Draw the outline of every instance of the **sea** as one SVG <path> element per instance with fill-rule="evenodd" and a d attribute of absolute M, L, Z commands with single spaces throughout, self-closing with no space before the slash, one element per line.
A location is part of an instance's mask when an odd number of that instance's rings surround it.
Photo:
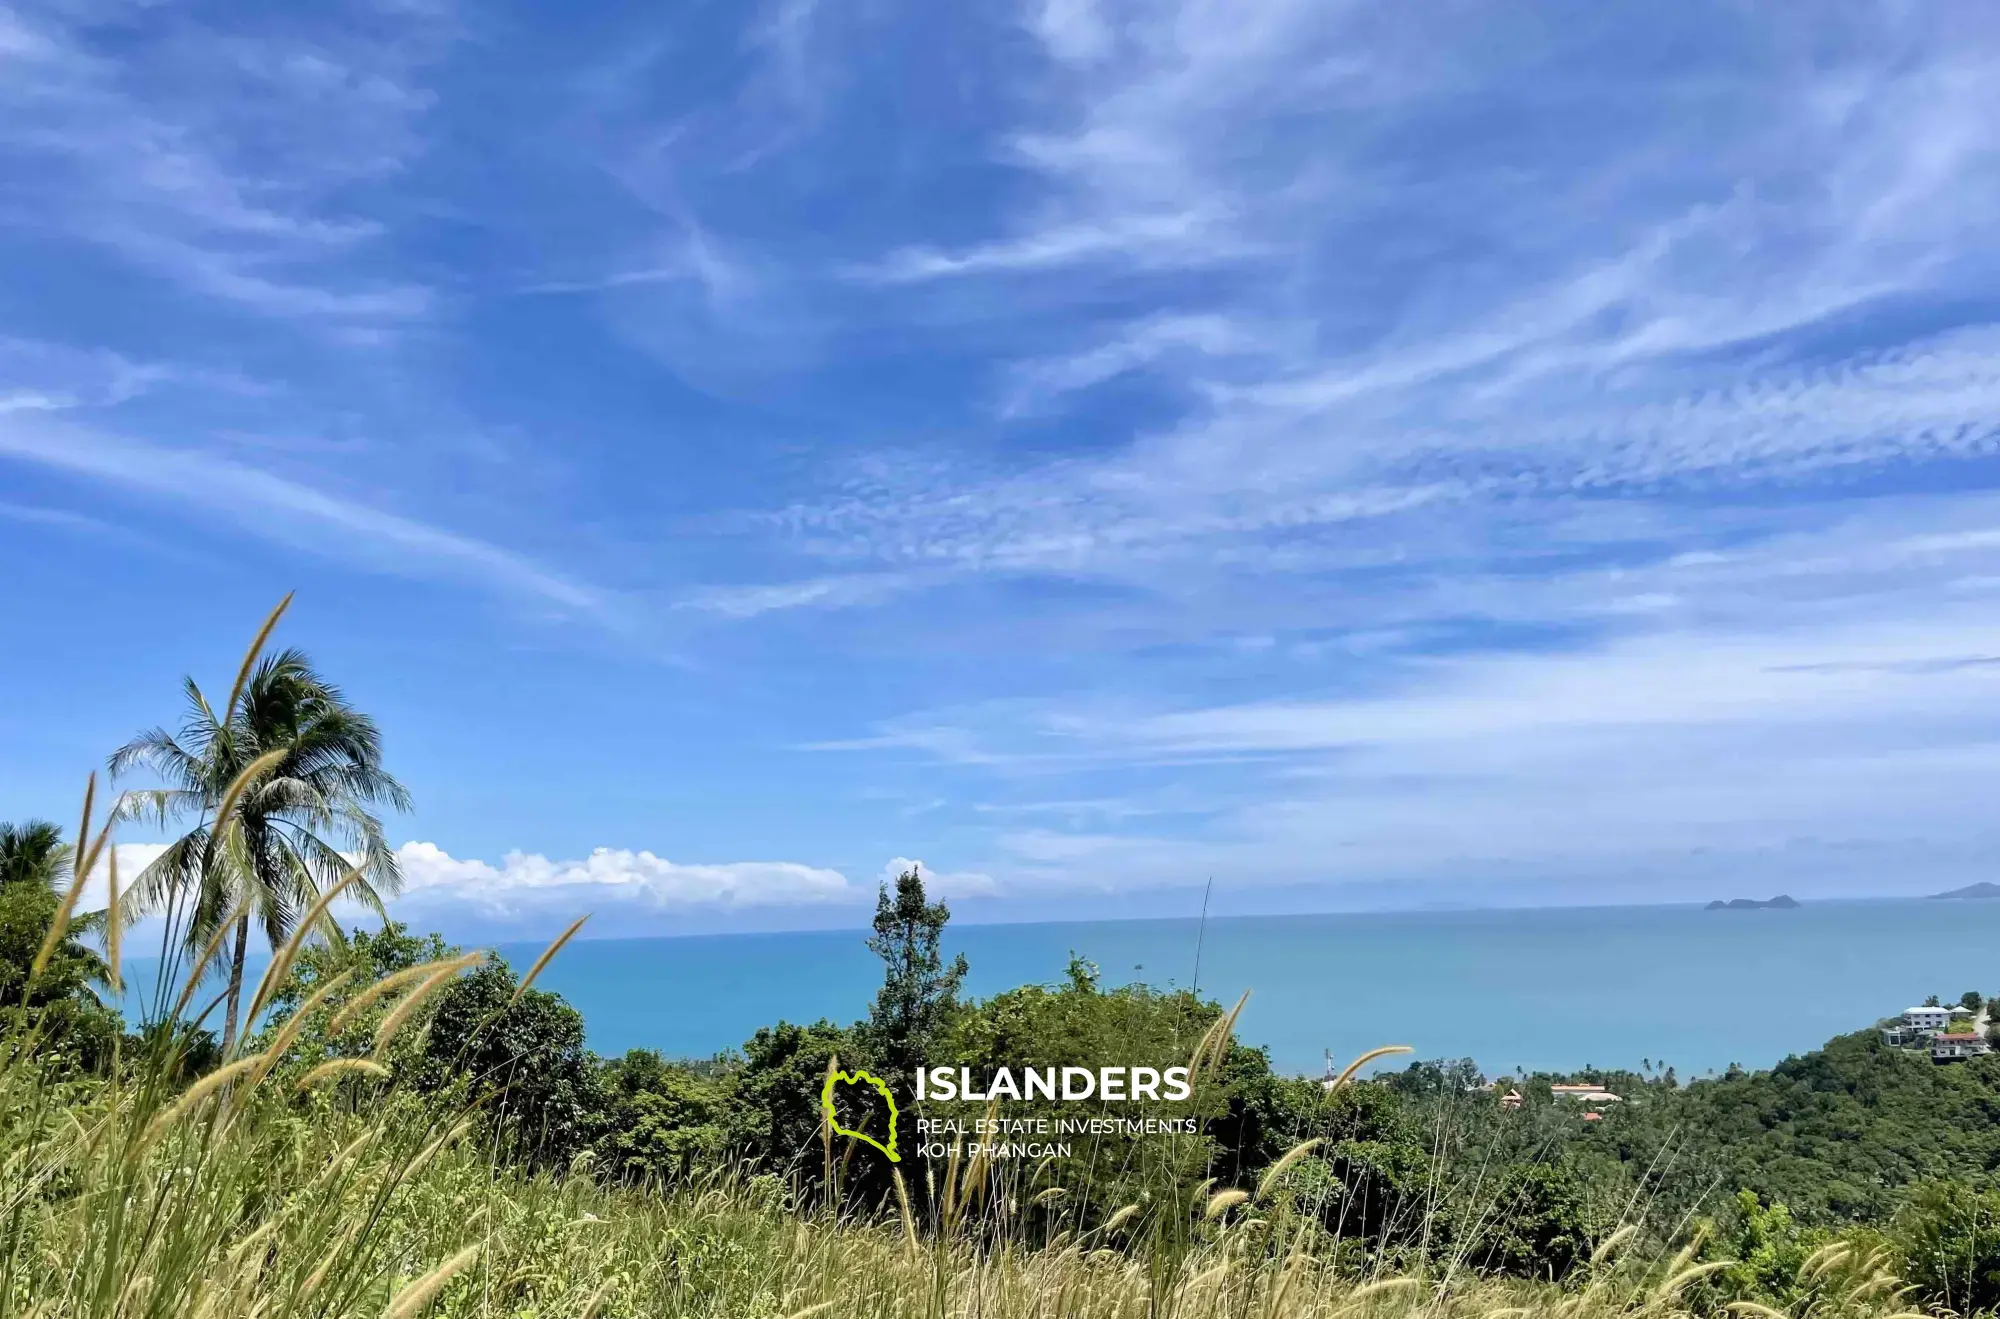
<path fill-rule="evenodd" d="M 1813 902 L 1794 910 L 1712 911 L 1681 905 L 954 925 L 945 931 L 945 952 L 968 959 L 967 993 L 979 997 L 1027 983 L 1060 983 L 1073 955 L 1094 963 L 1106 988 L 1137 981 L 1162 988 L 1189 988 L 1229 1005 L 1248 992 L 1238 1037 L 1266 1049 L 1280 1072 L 1315 1075 L 1380 1045 L 1409 1045 L 1418 1059 L 1471 1058 L 1487 1073 L 1670 1065 L 1684 1079 L 1739 1066 L 1762 1069 L 1936 995 L 1949 1003 L 1969 989 L 2000 996 L 2000 901 L 1887 899 Z M 865 1015 L 882 968 L 859 930 L 575 940 L 544 970 L 537 986 L 557 991 L 584 1014 L 589 1046 L 607 1057 L 638 1047 L 698 1059 L 740 1047 L 759 1027 L 783 1020 L 851 1022 Z M 533 964 L 545 944 L 499 945 L 517 972 Z M 128 964 L 128 984 L 152 983 L 143 959 Z"/>
<path fill-rule="evenodd" d="M 2000 901 L 1893 900 L 1812 902 L 1796 910 L 1710 911 L 1691 905 L 1065 922 L 949 927 L 945 950 L 968 958 L 967 992 L 980 996 L 1026 983 L 1061 981 L 1073 954 L 1096 964 L 1102 983 L 1191 987 L 1226 1004 L 1250 994 L 1239 1022 L 1240 1039 L 1265 1047 L 1282 1072 L 1314 1075 L 1380 1045 L 1409 1045 L 1418 1059 L 1471 1057 L 1488 1075 L 1525 1069 L 1672 1066 L 1683 1079 L 1730 1067 L 1764 1068 L 1938 994 L 1947 1002 L 1969 989 L 2000 996 Z M 781 1020 L 851 1022 L 865 1014 L 882 969 L 859 931 L 576 940 L 543 972 L 540 987 L 556 990 L 583 1012 L 591 1047 L 606 1055 L 644 1046 L 670 1055 L 704 1057 L 739 1046 L 760 1027 Z M 541 945 L 503 945 L 516 970 L 531 965 Z"/>

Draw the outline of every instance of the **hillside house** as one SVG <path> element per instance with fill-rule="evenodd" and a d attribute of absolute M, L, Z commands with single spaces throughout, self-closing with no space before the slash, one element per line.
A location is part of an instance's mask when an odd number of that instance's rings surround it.
<path fill-rule="evenodd" d="M 1962 1010 L 1951 1007 L 1937 1006 L 1920 1006 L 1905 1009 L 1902 1015 L 1904 1025 L 1911 1033 L 1919 1035 L 1930 1032 L 1946 1030 L 1954 1014 L 1962 1014 Z"/>
<path fill-rule="evenodd" d="M 1553 1084 L 1550 1088 L 1552 1096 L 1559 1099 L 1568 1099 L 1588 1104 L 1612 1102 L 1622 1102 L 1621 1097 L 1594 1084 Z"/>
<path fill-rule="evenodd" d="M 1933 1060 L 1939 1062 L 1952 1061 L 1985 1055 L 1991 1051 L 1991 1047 L 1984 1037 L 1975 1032 L 1940 1032 L 1931 1036 L 1931 1052 Z"/>

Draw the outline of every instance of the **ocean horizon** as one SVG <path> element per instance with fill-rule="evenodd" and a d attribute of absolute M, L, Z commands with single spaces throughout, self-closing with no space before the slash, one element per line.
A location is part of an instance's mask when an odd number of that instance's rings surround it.
<path fill-rule="evenodd" d="M 983 997 L 1024 984 L 1060 982 L 1073 953 L 1095 964 L 1105 988 L 1141 981 L 1163 989 L 1190 987 L 1227 1004 L 1250 992 L 1238 1029 L 1244 1042 L 1265 1047 L 1282 1073 L 1313 1073 L 1382 1044 L 1408 1044 L 1418 1059 L 1472 1057 L 1485 1072 L 1672 1065 L 1683 1079 L 1738 1066 L 1761 1069 L 1935 995 L 2000 992 L 2000 902 L 1884 898 L 1811 901 L 1794 910 L 1709 911 L 1699 904 L 1481 909 L 951 925 L 945 951 L 968 957 L 967 995 Z M 608 1057 L 641 1047 L 680 1057 L 707 1057 L 740 1047 L 761 1025 L 862 1018 L 881 976 L 864 929 L 574 939 L 542 973 L 537 986 L 558 992 L 584 1015 L 589 1046 Z M 519 973 L 546 949 L 543 941 L 491 944 Z M 132 959 L 128 984 L 147 984 L 149 959 Z"/>
<path fill-rule="evenodd" d="M 1036 922 L 949 927 L 945 949 L 968 956 L 967 993 L 982 997 L 1022 984 L 1059 982 L 1073 953 L 1094 962 L 1105 987 L 1140 981 L 1164 988 L 1193 987 L 1225 1003 L 1251 992 L 1238 1029 L 1246 1042 L 1267 1047 L 1280 1071 L 1309 1074 L 1381 1044 L 1409 1044 L 1418 1058 L 1471 1057 L 1486 1071 L 1671 1064 L 1683 1078 L 1739 1065 L 1763 1068 L 1935 995 L 2000 991 L 2000 903 L 1861 898 L 1808 903 L 1791 911 L 1707 911 L 1700 905 L 1534 908 L 1345 914 Z M 734 1047 L 776 1020 L 849 1022 L 864 1015 L 881 972 L 861 930 L 575 940 L 539 980 L 583 1011 L 592 1047 L 606 1054 L 641 1046 L 680 1056 L 707 1056 Z M 544 944 L 500 945 L 517 970 L 530 965 Z"/>

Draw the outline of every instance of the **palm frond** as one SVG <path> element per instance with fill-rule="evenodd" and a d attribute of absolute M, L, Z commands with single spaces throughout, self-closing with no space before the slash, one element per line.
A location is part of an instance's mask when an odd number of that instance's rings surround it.
<path fill-rule="evenodd" d="M 123 821 L 147 823 L 163 828 L 176 818 L 198 814 L 207 801 L 205 793 L 185 788 L 135 789 L 122 792 L 113 807 L 113 818 Z"/>
<path fill-rule="evenodd" d="M 114 779 L 143 766 L 183 790 L 200 793 L 207 785 L 207 767 L 200 756 L 183 745 L 175 735 L 162 728 L 155 728 L 142 733 L 114 751 L 109 761 L 109 770 Z"/>

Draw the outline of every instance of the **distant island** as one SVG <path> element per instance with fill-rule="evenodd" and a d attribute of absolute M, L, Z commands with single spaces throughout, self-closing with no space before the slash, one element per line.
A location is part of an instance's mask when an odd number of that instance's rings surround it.
<path fill-rule="evenodd" d="M 1781 894 L 1770 899 L 1761 901 L 1747 898 L 1736 898 L 1728 901 L 1716 900 L 1707 904 L 1706 911 L 1725 910 L 1796 909 L 1802 905 L 1790 896 Z"/>
<path fill-rule="evenodd" d="M 1982 881 L 1964 887 L 1928 896 L 1932 899 L 1946 900 L 1961 899 L 1971 900 L 2000 898 L 2000 885 L 1990 881 Z"/>

